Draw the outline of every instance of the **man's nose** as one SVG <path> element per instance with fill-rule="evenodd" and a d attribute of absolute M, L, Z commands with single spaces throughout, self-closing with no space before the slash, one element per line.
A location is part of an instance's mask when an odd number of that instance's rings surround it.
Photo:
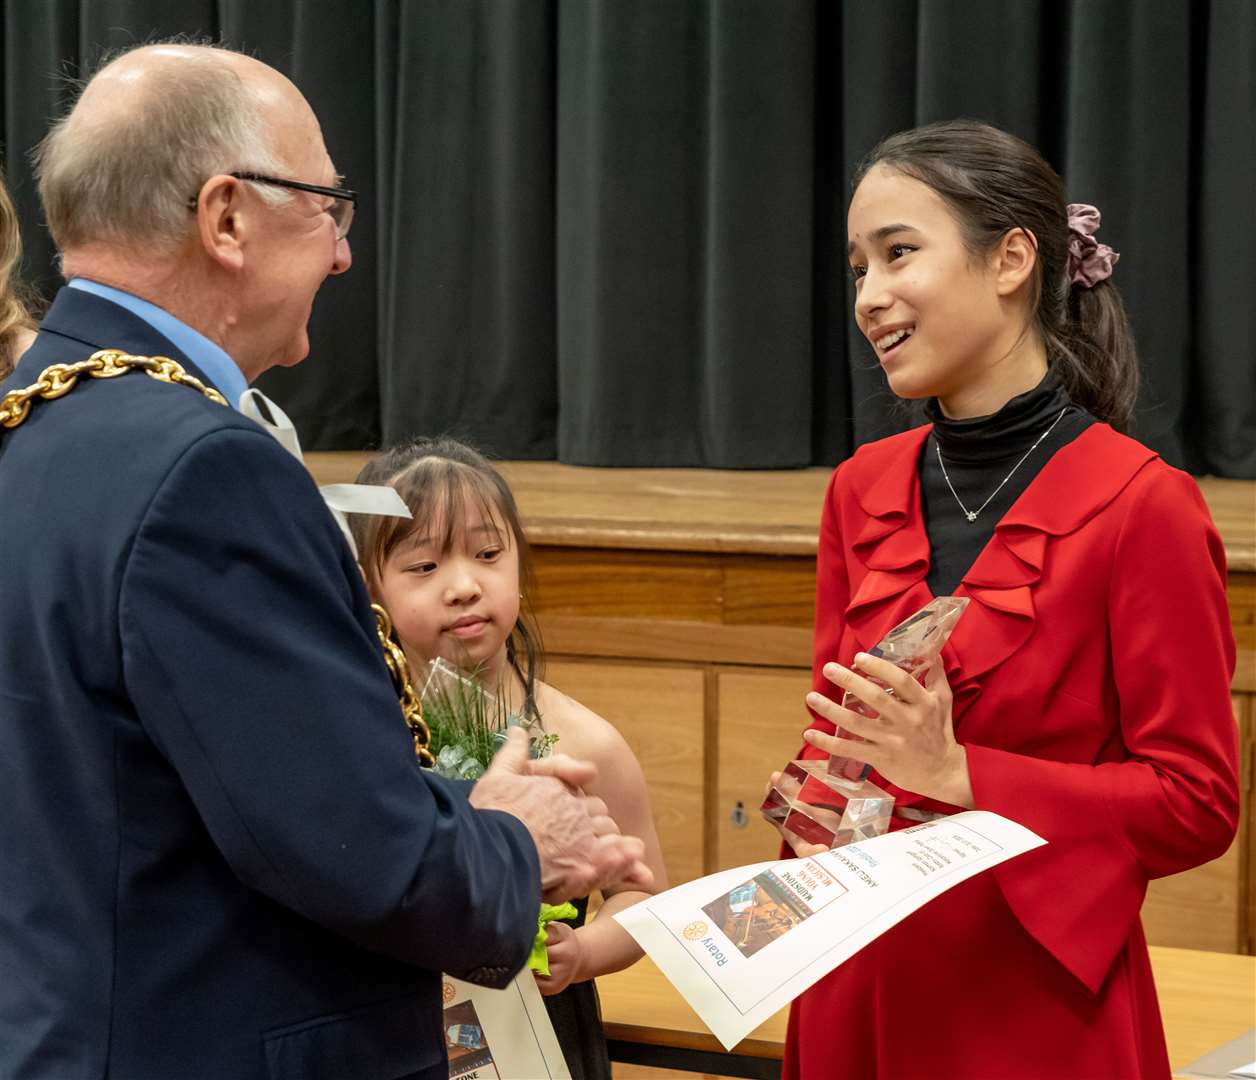
<path fill-rule="evenodd" d="M 340 274 L 345 272 L 350 268 L 352 261 L 352 255 L 349 241 L 347 237 L 336 240 L 335 256 L 330 270 L 330 274 Z"/>

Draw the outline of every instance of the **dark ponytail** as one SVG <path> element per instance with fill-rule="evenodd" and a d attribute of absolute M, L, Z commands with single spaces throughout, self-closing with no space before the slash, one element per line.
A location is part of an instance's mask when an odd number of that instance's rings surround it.
<path fill-rule="evenodd" d="M 991 252 L 1011 229 L 1023 229 L 1032 235 L 1037 251 L 1032 300 L 1035 326 L 1044 343 L 1049 363 L 1057 372 L 1072 400 L 1097 418 L 1124 432 L 1131 422 L 1138 388 L 1138 357 L 1132 331 L 1118 289 L 1107 279 L 1089 287 L 1071 281 L 1068 216 L 1061 178 L 1032 146 L 1001 130 L 974 120 L 957 120 L 928 125 L 895 134 L 882 141 L 856 166 L 853 187 L 876 165 L 885 165 L 928 186 L 951 208 L 971 253 L 981 258 Z"/>
<path fill-rule="evenodd" d="M 1063 332 L 1057 333 L 1044 328 L 1044 336 L 1048 342 L 1048 354 L 1073 400 L 1099 419 L 1124 432 L 1132 420 L 1139 383 L 1139 365 L 1132 329 L 1119 291 L 1108 279 L 1089 288 L 1076 283 L 1068 289 L 1068 317 Z"/>

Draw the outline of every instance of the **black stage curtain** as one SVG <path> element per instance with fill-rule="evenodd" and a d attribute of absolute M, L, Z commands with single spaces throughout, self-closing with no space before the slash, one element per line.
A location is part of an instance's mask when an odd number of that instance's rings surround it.
<path fill-rule="evenodd" d="M 1146 371 L 1136 433 L 1174 463 L 1200 473 L 1256 478 L 1256 89 L 1256 5 L 1246 0 L 879 0 L 875 4 L 818 0 L 272 0 L 2 0 L 4 43 L 0 90 L 8 178 L 23 213 L 29 273 L 46 292 L 56 279 L 25 156 L 69 93 L 64 81 L 109 48 L 172 33 L 205 34 L 254 53 L 292 76 L 314 105 L 339 168 L 364 197 L 353 233 L 354 270 L 325 286 L 314 317 L 312 357 L 297 371 L 269 372 L 262 385 L 290 411 L 311 448 L 353 449 L 446 429 L 465 435 L 507 458 L 556 458 L 574 464 L 759 468 L 836 463 L 860 443 L 905 425 L 874 361 L 852 326 L 844 254 L 848 178 L 855 161 L 887 132 L 955 115 L 985 118 L 1037 144 L 1066 178 L 1070 198 L 1101 207 L 1104 239 L 1123 253 L 1117 275 L 1137 331 Z"/>

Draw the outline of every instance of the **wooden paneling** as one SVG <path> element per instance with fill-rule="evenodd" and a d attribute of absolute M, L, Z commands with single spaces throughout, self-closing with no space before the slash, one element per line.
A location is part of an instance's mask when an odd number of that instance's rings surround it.
<path fill-rule="evenodd" d="M 541 633 L 547 652 L 575 655 L 705 663 L 730 663 L 780 667 L 800 667 L 810 665 L 811 631 L 800 627 L 733 626 L 667 619 L 634 619 L 542 614 L 538 617 Z"/>
<path fill-rule="evenodd" d="M 1239 837 L 1223 857 L 1189 871 L 1150 882 L 1141 915 L 1148 942 L 1154 945 L 1225 952 L 1246 952 L 1241 917 L 1242 837 Z"/>
<path fill-rule="evenodd" d="M 717 623 L 721 621 L 721 570 L 708 556 L 696 555 L 535 547 L 536 587 L 532 598 L 537 611 L 545 614 L 654 619 L 662 615 L 669 619 Z"/>
<path fill-rule="evenodd" d="M 348 451 L 346 452 L 305 452 L 304 457 L 305 465 L 319 485 L 338 483 L 354 483 L 360 470 L 375 455 L 369 452 Z"/>
<path fill-rule="evenodd" d="M 1237 631 L 1256 626 L 1256 574 L 1231 571 L 1227 585 L 1227 600 L 1233 625 Z"/>
<path fill-rule="evenodd" d="M 703 782 L 705 759 L 703 714 L 704 704 L 704 672 L 693 668 L 594 663 L 551 658 L 546 670 L 546 680 L 612 723 L 624 737 L 642 765 L 650 791 L 653 812 L 671 884 L 692 879 L 703 874 L 704 791 Z"/>
<path fill-rule="evenodd" d="M 1232 570 L 1256 571 L 1256 484 L 1249 480 L 1235 480 L 1211 478 L 1199 478 L 1198 483 L 1225 546 L 1227 561 Z"/>
<path fill-rule="evenodd" d="M 779 849 L 776 832 L 762 819 L 758 811 L 770 772 L 780 769 L 802 746 L 801 733 L 807 722 L 803 699 L 810 685 L 809 673 L 802 669 L 777 673 L 728 671 L 718 674 L 718 795 L 713 812 L 717 822 L 715 868 L 742 865 L 776 857 Z"/>
<path fill-rule="evenodd" d="M 578 614 L 599 617 L 664 619 L 741 625 L 798 627 L 810 631 L 814 620 L 815 560 L 811 557 L 768 557 L 736 555 L 612 551 L 535 545 L 536 587 L 533 600 L 538 611 L 548 614 Z"/>
<path fill-rule="evenodd" d="M 730 625 L 784 626 L 801 628 L 810 633 L 814 623 L 815 595 L 815 559 L 810 557 L 781 557 L 721 556 L 718 561 L 723 573 L 723 620 Z"/>
<path fill-rule="evenodd" d="M 1256 695 L 1256 573 L 1245 573 L 1231 572 L 1228 579 L 1227 598 L 1237 649 L 1236 668 L 1233 686 L 1234 690 Z"/>
<path fill-rule="evenodd" d="M 1247 735 L 1240 748 L 1242 771 L 1243 804 L 1245 811 L 1241 828 L 1248 830 L 1242 838 L 1242 847 L 1246 852 L 1246 865 L 1242 869 L 1242 895 L 1247 898 L 1245 933 L 1245 952 L 1256 954 L 1256 694 L 1242 694 L 1235 699 L 1238 710 L 1238 722 Z"/>
<path fill-rule="evenodd" d="M 1249 856 L 1250 823 L 1245 812 L 1240 820 L 1239 831 L 1229 850 L 1222 857 L 1188 871 L 1150 882 L 1141 915 L 1149 944 L 1225 952 L 1249 952 L 1248 929 L 1248 871 L 1244 864 Z M 1233 695 L 1232 701 L 1239 737 L 1241 774 L 1240 783 L 1244 804 L 1250 813 L 1250 773 L 1243 760 L 1251 752 L 1250 699 L 1245 695 Z"/>

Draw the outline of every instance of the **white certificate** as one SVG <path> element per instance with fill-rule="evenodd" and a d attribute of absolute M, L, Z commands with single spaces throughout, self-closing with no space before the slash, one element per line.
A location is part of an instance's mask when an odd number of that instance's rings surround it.
<path fill-rule="evenodd" d="M 614 914 L 727 1049 L 825 975 L 918 908 L 955 885 L 1010 858 L 1046 843 L 1026 828 L 991 812 L 970 811 L 844 846 L 810 858 L 768 862 L 722 871 L 669 890 Z"/>
<path fill-rule="evenodd" d="M 451 1080 L 517 1080 L 524 1077 L 540 1080 L 572 1080 L 531 969 L 525 968 L 506 989 L 494 990 L 472 985 L 446 975 L 443 979 L 444 1008 L 443 1023 Z"/>

